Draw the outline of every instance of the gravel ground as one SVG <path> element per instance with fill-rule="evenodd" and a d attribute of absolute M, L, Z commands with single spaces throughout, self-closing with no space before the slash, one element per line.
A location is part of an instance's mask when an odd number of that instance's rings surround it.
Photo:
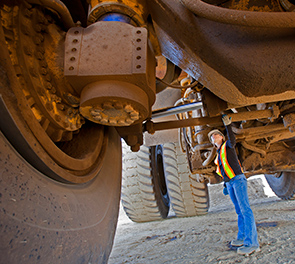
<path fill-rule="evenodd" d="M 222 194 L 222 184 L 209 186 L 210 200 L 210 209 L 208 215 L 188 218 L 175 218 L 172 211 L 167 220 L 145 223 L 135 223 L 130 221 L 121 208 L 113 250 L 108 263 L 110 264 L 133 263 L 152 264 L 177 263 L 181 264 L 194 263 L 264 263 L 295 263 L 295 201 L 284 201 L 277 198 L 270 190 L 263 176 L 259 176 L 248 179 L 248 191 L 251 207 L 254 213 L 257 226 L 261 251 L 248 256 L 237 255 L 235 248 L 230 248 L 229 243 L 237 235 L 237 217 L 229 197 Z"/>

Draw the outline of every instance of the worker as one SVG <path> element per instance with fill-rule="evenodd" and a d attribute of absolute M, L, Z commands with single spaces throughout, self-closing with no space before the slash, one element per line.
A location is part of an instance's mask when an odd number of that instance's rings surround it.
<path fill-rule="evenodd" d="M 210 141 L 217 149 L 217 156 L 215 160 L 217 167 L 216 173 L 224 179 L 224 188 L 223 192 L 226 196 L 228 193 L 234 205 L 238 218 L 238 231 L 237 238 L 232 240 L 230 245 L 238 247 L 237 252 L 239 254 L 248 255 L 256 251 L 256 252 L 260 251 L 256 226 L 253 213 L 250 207 L 247 189 L 247 181 L 245 176 L 242 171 L 242 169 L 235 150 L 236 139 L 231 126 L 231 119 L 227 115 L 223 115 L 222 120 L 227 132 L 228 140 L 226 141 L 224 135 L 219 130 L 215 129 L 209 132 L 208 136 Z"/>

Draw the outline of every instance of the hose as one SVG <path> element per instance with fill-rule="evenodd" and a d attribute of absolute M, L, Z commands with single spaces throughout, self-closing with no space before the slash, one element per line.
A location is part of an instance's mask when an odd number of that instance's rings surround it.
<path fill-rule="evenodd" d="M 203 161 L 202 165 L 205 167 L 209 165 L 215 158 L 216 154 L 216 148 L 214 147 L 210 152 L 208 158 L 207 156 L 206 160 Z"/>
<path fill-rule="evenodd" d="M 265 151 L 261 149 L 256 147 L 249 144 L 244 141 L 242 141 L 241 144 L 244 148 L 251 150 L 251 151 L 259 153 L 264 158 L 266 155 L 266 151 Z"/>
<path fill-rule="evenodd" d="M 294 12 L 295 8 L 295 5 L 293 4 L 289 2 L 291 1 L 285 0 L 279 0 L 284 9 L 289 12 Z"/>
<path fill-rule="evenodd" d="M 164 84 L 165 85 L 167 86 L 165 87 L 180 89 L 184 89 L 191 88 L 195 86 L 200 82 L 196 81 L 189 85 L 184 86 L 178 85 L 174 85 L 170 83 L 170 84 L 166 82 L 161 79 L 156 77 L 156 80 Z"/>
<path fill-rule="evenodd" d="M 53 10 L 58 13 L 61 19 L 64 26 L 67 30 L 71 28 L 76 26 L 68 9 L 64 3 L 62 1 L 58 0 L 27 0 L 27 2 L 31 4 L 35 4 L 43 6 L 52 10 Z"/>
<path fill-rule="evenodd" d="M 229 9 L 208 4 L 200 0 L 180 0 L 184 6 L 198 16 L 217 22 L 228 24 L 245 26 L 254 27 L 277 28 L 295 28 L 295 14 L 292 12 L 265 12 L 245 11 Z"/>

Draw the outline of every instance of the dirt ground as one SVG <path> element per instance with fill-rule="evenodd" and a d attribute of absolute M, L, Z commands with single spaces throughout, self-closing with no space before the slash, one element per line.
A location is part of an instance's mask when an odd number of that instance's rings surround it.
<path fill-rule="evenodd" d="M 130 221 L 121 208 L 113 250 L 108 263 L 113 264 L 129 263 L 144 264 L 154 264 L 175 263 L 180 264 L 195 263 L 199 264 L 204 263 L 264 263 L 279 263 L 284 264 L 295 263 L 295 201 L 283 201 L 274 196 L 263 177 L 257 177 L 248 179 L 248 191 L 251 207 L 254 213 L 257 226 L 261 251 L 246 257 L 237 254 L 236 249 L 230 248 L 229 243 L 237 235 L 237 217 L 229 197 L 222 194 L 222 184 L 209 186 L 210 208 L 208 215 L 188 218 L 175 218 L 172 211 L 167 220 L 145 223 L 135 223 Z"/>

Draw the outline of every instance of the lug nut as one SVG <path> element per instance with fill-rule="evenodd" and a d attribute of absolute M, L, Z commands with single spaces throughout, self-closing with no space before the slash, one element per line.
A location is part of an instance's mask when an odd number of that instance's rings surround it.
<path fill-rule="evenodd" d="M 108 119 L 105 117 L 103 117 L 100 121 L 101 124 L 105 124 L 108 123 Z"/>
<path fill-rule="evenodd" d="M 114 104 L 114 108 L 118 110 L 124 109 L 123 108 L 123 104 L 121 102 L 117 102 Z"/>
<path fill-rule="evenodd" d="M 96 121 L 100 121 L 102 118 L 103 117 L 99 114 L 94 116 L 93 115 L 93 119 Z"/>
<path fill-rule="evenodd" d="M 90 113 L 91 113 L 92 116 L 100 116 L 101 114 L 100 115 L 101 111 L 100 109 L 92 109 Z"/>
<path fill-rule="evenodd" d="M 62 111 L 66 110 L 65 109 L 65 106 L 62 104 L 57 104 L 57 108 Z"/>
<path fill-rule="evenodd" d="M 130 113 L 130 119 L 134 121 L 134 120 L 138 120 L 139 118 L 139 113 L 136 111 L 134 111 Z"/>
<path fill-rule="evenodd" d="M 129 125 L 133 123 L 133 122 L 130 118 L 126 118 L 125 122 Z"/>
<path fill-rule="evenodd" d="M 112 125 L 116 125 L 117 123 L 116 119 L 114 118 L 109 118 L 109 124 Z"/>
<path fill-rule="evenodd" d="M 130 112 L 134 111 L 133 107 L 130 105 L 126 105 L 124 108 L 125 112 L 128 113 L 132 113 Z"/>
<path fill-rule="evenodd" d="M 107 110 L 114 108 L 113 107 L 112 103 L 110 102 L 106 102 L 103 104 L 103 108 Z"/>
<path fill-rule="evenodd" d="M 118 121 L 118 125 L 122 126 L 126 125 L 126 123 L 124 119 L 119 119 Z"/>

